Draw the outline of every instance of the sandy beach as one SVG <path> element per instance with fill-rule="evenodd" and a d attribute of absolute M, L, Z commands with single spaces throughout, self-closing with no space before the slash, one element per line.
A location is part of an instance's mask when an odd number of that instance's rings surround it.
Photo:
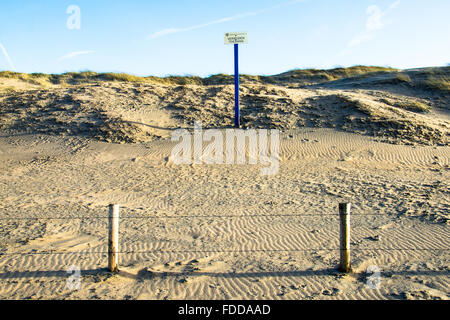
<path fill-rule="evenodd" d="M 223 132 L 233 124 L 233 86 L 228 83 L 192 84 L 90 80 L 62 84 L 30 82 L 16 77 L 0 77 L 0 243 L 0 299 L 450 299 L 449 197 L 450 121 L 448 92 L 417 85 L 432 73 L 448 74 L 448 68 L 376 72 L 324 81 L 308 75 L 309 82 L 300 82 L 294 73 L 274 76 L 269 80 L 243 77 L 241 90 L 242 126 L 249 129 L 276 129 L 280 131 L 279 169 L 275 175 L 261 175 L 261 164 L 174 164 L 171 154 L 176 142 L 170 140 L 174 130 L 182 128 L 192 132 L 196 120 L 206 129 L 216 129 Z M 339 261 L 339 222 L 338 205 L 341 201 L 352 203 L 351 236 L 353 274 L 337 272 Z M 119 274 L 107 272 L 108 204 L 120 204 L 120 233 Z M 80 288 L 72 290 L 67 286 L 70 266 L 77 266 L 81 272 Z M 379 268 L 378 286 L 372 289 L 369 265 Z"/>

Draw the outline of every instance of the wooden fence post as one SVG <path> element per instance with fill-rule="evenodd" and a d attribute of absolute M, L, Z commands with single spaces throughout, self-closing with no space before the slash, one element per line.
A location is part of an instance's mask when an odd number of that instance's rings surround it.
<path fill-rule="evenodd" d="M 119 272 L 118 265 L 118 260 L 119 244 L 118 240 L 119 220 L 119 204 L 109 204 L 109 210 L 108 243 L 108 268 L 110 272 Z"/>
<path fill-rule="evenodd" d="M 340 227 L 340 265 L 339 270 L 343 272 L 347 273 L 351 272 L 350 247 L 350 217 L 351 203 L 339 203 Z"/>

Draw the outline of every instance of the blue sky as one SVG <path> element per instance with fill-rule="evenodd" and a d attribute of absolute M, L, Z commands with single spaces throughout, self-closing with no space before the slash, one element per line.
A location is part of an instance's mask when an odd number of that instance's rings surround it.
<path fill-rule="evenodd" d="M 60 73 L 70 71 L 125 72 L 138 75 L 196 75 L 205 76 L 218 73 L 233 73 L 233 46 L 224 44 L 224 32 L 245 31 L 249 32 L 249 43 L 240 47 L 240 69 L 242 73 L 271 75 L 298 68 L 327 68 L 362 64 L 407 68 L 446 65 L 450 62 L 450 18 L 450 0 L 389 0 L 385 1 L 347 0 L 211 0 L 207 1 L 155 0 L 86 0 L 1 0 L 0 5 L 0 70 L 14 70 L 22 72 Z M 81 11 L 79 16 L 72 10 L 73 6 Z"/>

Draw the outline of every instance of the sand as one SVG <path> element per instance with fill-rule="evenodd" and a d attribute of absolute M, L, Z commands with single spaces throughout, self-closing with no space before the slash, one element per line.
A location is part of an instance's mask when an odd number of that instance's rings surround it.
<path fill-rule="evenodd" d="M 449 257 L 449 159 L 448 132 L 450 125 L 446 104 L 433 104 L 430 113 L 414 112 L 386 104 L 380 100 L 433 99 L 432 95 L 419 97 L 390 90 L 332 87 L 291 88 L 277 85 L 245 84 L 242 93 L 244 126 L 251 128 L 280 128 L 280 166 L 277 175 L 261 176 L 260 165 L 175 165 L 171 160 L 171 132 L 178 128 L 192 129 L 193 121 L 201 121 L 205 127 L 223 130 L 232 123 L 232 87 L 227 85 L 201 86 L 177 86 L 104 82 L 106 83 L 39 89 L 31 88 L 1 96 L 0 167 L 0 299 L 450 299 Z M 339 259 L 339 235 L 338 202 L 352 202 L 352 275 L 336 272 Z M 120 274 L 107 273 L 107 206 L 110 202 L 120 204 Z M 81 269 L 81 288 L 69 290 L 67 269 L 74 264 Z M 367 268 L 373 264 L 381 270 L 379 288 L 369 288 Z"/>

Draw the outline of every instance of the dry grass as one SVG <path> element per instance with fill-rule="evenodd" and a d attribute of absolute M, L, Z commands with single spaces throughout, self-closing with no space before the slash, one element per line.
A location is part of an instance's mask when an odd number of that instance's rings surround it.
<path fill-rule="evenodd" d="M 433 90 L 437 90 L 445 92 L 450 93 L 450 79 L 447 77 L 432 77 L 424 82 L 424 85 L 428 88 Z"/>
<path fill-rule="evenodd" d="M 203 85 L 203 79 L 199 77 L 195 76 L 170 76 L 162 78 L 156 77 L 149 77 L 145 78 L 155 83 L 165 84 L 170 85 Z"/>
<path fill-rule="evenodd" d="M 348 68 L 338 68 L 327 70 L 310 69 L 300 70 L 293 70 L 276 75 L 270 76 L 239 75 L 242 83 L 259 83 L 285 85 L 290 85 L 294 84 L 298 86 L 307 85 L 320 84 L 346 78 L 365 78 L 379 74 L 393 74 L 394 77 L 389 81 L 393 84 L 407 84 L 412 87 L 423 88 L 430 90 L 438 90 L 446 93 L 450 91 L 450 67 L 434 68 L 425 69 L 424 71 L 419 73 L 401 72 L 393 68 L 366 66 L 356 66 Z M 29 74 L 6 71 L 0 71 L 0 78 L 4 78 L 17 79 L 35 85 L 46 87 L 54 85 L 72 85 L 110 81 L 137 83 L 150 83 L 168 85 L 222 85 L 234 83 L 234 76 L 225 74 L 212 75 L 205 78 L 194 76 L 176 76 L 158 77 L 152 76 L 144 77 L 123 73 L 98 73 L 90 71 L 78 72 L 71 72 L 60 74 L 51 74 L 35 73 Z"/>
<path fill-rule="evenodd" d="M 368 76 L 380 73 L 386 73 L 397 72 L 398 70 L 392 68 L 368 66 L 353 66 L 355 67 L 343 68 L 338 68 L 327 70 L 310 69 L 298 70 L 292 70 L 278 75 L 266 77 L 262 77 L 263 82 L 265 80 L 270 83 L 289 82 L 300 82 L 306 85 L 311 84 L 323 83 L 340 79 L 359 76 L 360 77 L 368 77 Z"/>
<path fill-rule="evenodd" d="M 11 86 L 7 86 L 9 87 L 0 88 L 0 94 L 6 94 L 4 95 L 12 94 L 17 92 L 17 89 Z"/>
<path fill-rule="evenodd" d="M 402 82 L 410 84 L 412 83 L 412 81 L 409 75 L 404 73 L 398 73 L 395 78 L 395 81 L 398 82 Z"/>
<path fill-rule="evenodd" d="M 430 90 L 434 90 L 439 91 L 445 93 L 450 93 L 450 67 L 438 67 L 436 68 L 431 68 L 425 69 L 422 73 L 418 75 L 418 79 L 416 85 L 421 88 L 424 88 Z"/>
<path fill-rule="evenodd" d="M 98 73 L 90 71 L 78 72 L 71 72 L 60 74 L 47 74 L 37 73 L 29 74 L 6 71 L 1 71 L 0 77 L 5 78 L 13 78 L 37 85 L 66 84 L 75 84 L 88 83 L 102 81 L 113 81 L 139 83 L 154 83 L 172 85 L 210 85 L 229 84 L 233 83 L 234 79 L 233 75 L 222 74 L 212 75 L 206 78 L 202 78 L 194 76 L 141 77 L 124 73 Z M 273 76 L 263 76 L 243 75 L 239 76 L 242 82 L 255 82 L 270 83 L 289 82 L 320 83 L 357 75 L 368 75 L 377 72 L 390 72 L 394 70 L 390 68 L 374 67 L 356 66 L 349 68 L 339 68 L 328 70 L 318 70 L 314 69 L 300 70 L 295 70 Z"/>
<path fill-rule="evenodd" d="M 416 100 L 412 101 L 410 101 L 398 102 L 393 105 L 396 107 L 410 111 L 417 112 L 426 113 L 424 112 L 429 112 L 431 108 L 426 104 L 420 101 Z"/>
<path fill-rule="evenodd" d="M 203 78 L 192 76 L 170 76 L 162 78 L 150 76 L 148 77 L 143 77 L 122 73 L 98 73 L 90 71 L 78 72 L 71 72 L 60 74 L 47 74 L 37 73 L 29 74 L 6 71 L 2 71 L 0 74 L 0 78 L 18 79 L 32 84 L 39 85 L 64 84 L 73 85 L 87 83 L 93 83 L 103 81 L 111 81 L 137 83 L 153 83 L 173 85 L 203 84 Z"/>
<path fill-rule="evenodd" d="M 109 81 L 131 82 L 145 82 L 145 78 L 140 77 L 124 73 L 104 73 L 106 74 L 98 75 L 98 74 L 94 76 L 97 80 L 99 77 L 104 80 Z"/>

